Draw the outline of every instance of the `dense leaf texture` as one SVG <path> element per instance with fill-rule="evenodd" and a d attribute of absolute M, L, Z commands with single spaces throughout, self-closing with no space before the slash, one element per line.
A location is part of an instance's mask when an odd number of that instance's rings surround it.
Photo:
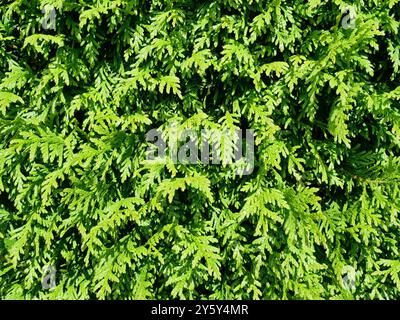
<path fill-rule="evenodd" d="M 400 187 L 400 55 L 400 2 L 395 0 L 324 1 L 236 0 L 203 1 L 181 0 L 155 1 L 129 0 L 20 0 L 0 2 L 0 298 L 119 299 L 175 298 L 254 299 L 400 298 Z M 153 128 L 168 128 L 173 121 L 180 129 L 253 129 L 256 136 L 256 164 L 252 175 L 235 175 L 234 165 L 190 165 L 146 162 L 146 133 Z M 45 4 L 56 7 L 56 30 L 43 30 L 41 9 Z M 358 19 L 354 29 L 342 29 L 340 22 L 341 13 L 349 4 L 355 7 Z M 42 290 L 43 267 L 51 265 L 57 269 L 56 288 Z M 354 288 L 345 285 L 343 278 L 351 276 L 346 270 L 354 270 Z"/>

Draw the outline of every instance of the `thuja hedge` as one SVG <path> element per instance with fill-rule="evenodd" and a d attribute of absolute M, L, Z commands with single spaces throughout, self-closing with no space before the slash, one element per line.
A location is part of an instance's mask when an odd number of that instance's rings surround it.
<path fill-rule="evenodd" d="M 400 299 L 400 187 L 400 82 L 400 2 L 395 0 L 333 1 L 230 0 L 208 1 L 176 0 L 161 1 L 123 0 L 1 0 L 0 8 L 0 297 L 4 299 L 357 299 Z M 173 121 L 178 128 L 200 129 L 253 129 L 255 137 L 255 168 L 250 175 L 234 175 L 232 166 L 146 161 L 146 133 L 155 128 L 167 128 Z M 342 24 L 346 7 L 356 12 L 356 22 L 348 29 Z M 55 28 L 45 28 L 52 16 L 41 9 L 47 5 L 54 6 Z M 43 286 L 44 273 L 51 267 L 56 285 Z"/>

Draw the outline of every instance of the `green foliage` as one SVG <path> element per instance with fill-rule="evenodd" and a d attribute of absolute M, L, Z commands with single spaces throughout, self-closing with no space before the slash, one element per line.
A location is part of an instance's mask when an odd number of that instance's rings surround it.
<path fill-rule="evenodd" d="M 309 299 L 400 299 L 400 77 L 400 3 L 396 0 L 321 1 L 277 0 L 162 1 L 118 0 L 8 0 L 0 3 L 0 298 L 7 299 Z M 230 165 L 187 165 L 168 162 L 146 163 L 146 133 L 153 128 L 167 128 L 172 121 L 181 129 L 254 129 L 256 162 L 255 171 L 247 176 L 234 175 Z M 357 10 L 356 28 L 344 30 L 340 24 L 341 12 L 350 4 Z M 56 10 L 56 30 L 42 29 L 43 5 L 53 5 Z M 43 267 L 55 266 L 57 286 L 47 291 L 42 288 Z M 354 287 L 344 284 L 344 277 L 355 278 Z"/>

